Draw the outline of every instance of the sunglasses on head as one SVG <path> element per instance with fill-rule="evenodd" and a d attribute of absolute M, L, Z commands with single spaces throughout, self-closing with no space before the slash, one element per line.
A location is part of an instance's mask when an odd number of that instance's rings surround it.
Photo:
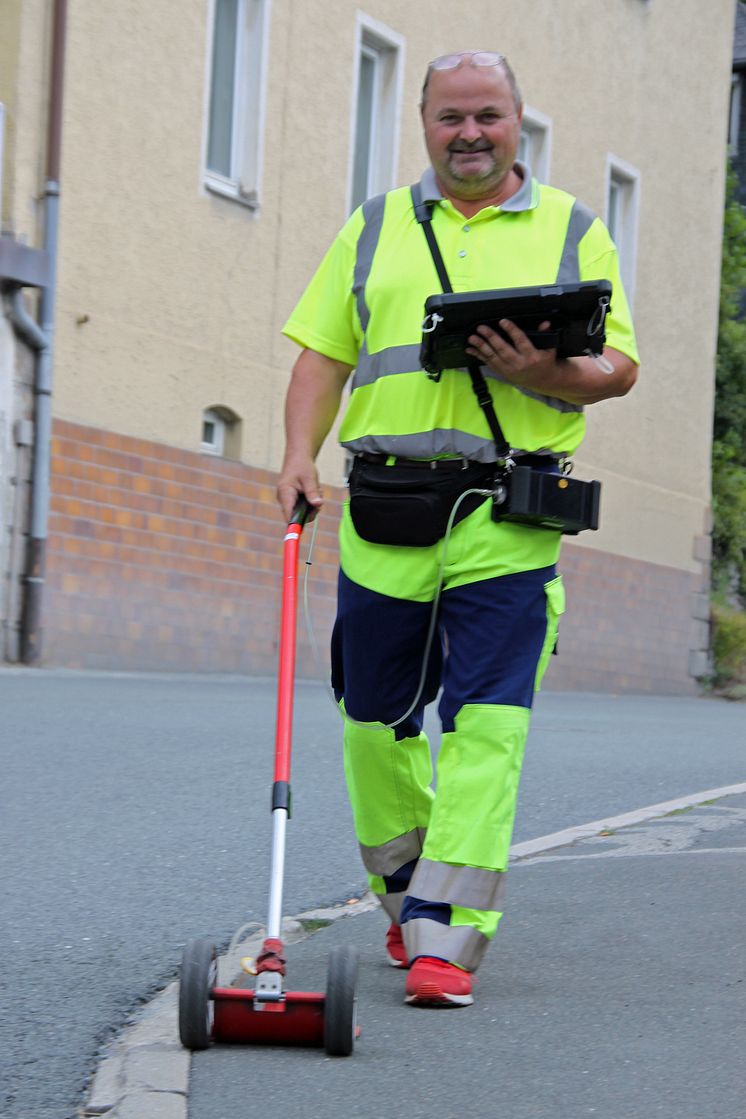
<path fill-rule="evenodd" d="M 470 64 L 476 67 L 483 68 L 497 67 L 503 64 L 505 59 L 501 53 L 486 51 L 462 51 L 441 56 L 430 62 L 428 69 L 432 71 L 443 71 L 457 68 L 464 59 L 468 59 Z"/>

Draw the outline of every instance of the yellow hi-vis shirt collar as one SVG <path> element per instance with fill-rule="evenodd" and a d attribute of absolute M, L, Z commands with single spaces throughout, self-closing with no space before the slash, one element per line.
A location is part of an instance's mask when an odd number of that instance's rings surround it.
<path fill-rule="evenodd" d="M 532 176 L 530 168 L 527 164 L 521 161 L 516 161 L 513 168 L 522 180 L 522 184 L 518 191 L 498 207 L 501 211 L 516 212 L 534 209 L 538 206 L 539 198 L 539 184 Z M 420 181 L 423 202 L 430 202 L 435 203 L 443 200 L 443 195 L 438 185 L 435 170 L 429 166 L 425 171 Z"/>

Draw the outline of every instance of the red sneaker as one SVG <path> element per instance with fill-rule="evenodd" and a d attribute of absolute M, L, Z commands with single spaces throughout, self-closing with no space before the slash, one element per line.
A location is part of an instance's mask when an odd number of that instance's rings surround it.
<path fill-rule="evenodd" d="M 405 1002 L 412 1005 L 430 1007 L 467 1006 L 473 1003 L 471 974 L 457 966 L 437 958 L 423 956 L 416 959 L 411 967 L 406 984 Z"/>
<path fill-rule="evenodd" d="M 391 966 L 399 968 L 409 968 L 409 962 L 403 940 L 401 928 L 398 924 L 392 923 L 389 927 L 386 934 L 386 949 L 388 960 Z"/>

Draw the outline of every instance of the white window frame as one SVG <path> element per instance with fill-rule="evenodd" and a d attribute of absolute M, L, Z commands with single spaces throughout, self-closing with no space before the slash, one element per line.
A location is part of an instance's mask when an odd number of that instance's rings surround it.
<path fill-rule="evenodd" d="M 226 423 L 225 419 L 213 409 L 207 409 L 203 412 L 202 421 L 202 434 L 204 437 L 204 425 L 211 422 L 214 426 L 214 440 L 208 441 L 202 438 L 200 446 L 202 452 L 218 456 L 223 456 L 225 451 Z"/>
<path fill-rule="evenodd" d="M 235 200 L 255 211 L 260 205 L 263 170 L 264 140 L 266 112 L 266 94 L 271 0 L 238 0 L 233 116 L 231 127 L 231 168 L 228 176 L 208 167 L 210 117 L 216 6 L 217 0 L 209 0 L 205 94 L 202 170 L 202 184 L 206 190 Z"/>
<path fill-rule="evenodd" d="M 550 175 L 552 144 L 552 120 L 544 114 L 528 106 L 524 106 L 519 149 L 519 157 L 528 163 L 534 176 L 541 182 L 549 183 Z"/>
<path fill-rule="evenodd" d="M 619 188 L 619 208 L 617 226 L 612 235 L 618 250 L 620 271 L 629 304 L 633 305 L 636 280 L 640 187 L 641 176 L 638 168 L 608 152 L 606 163 L 605 188 L 605 222 L 608 228 L 613 223 L 610 208 L 612 184 Z"/>
<path fill-rule="evenodd" d="M 399 156 L 401 105 L 405 59 L 405 38 L 378 21 L 358 11 L 355 28 L 354 65 L 352 89 L 347 205 L 347 213 L 361 200 L 353 201 L 356 148 L 356 136 L 360 75 L 360 61 L 363 54 L 374 59 L 376 63 L 374 101 L 369 154 L 366 198 L 390 189 L 395 185 Z"/>
<path fill-rule="evenodd" d="M 732 157 L 738 155 L 742 99 L 744 95 L 744 74 L 740 71 L 732 73 L 729 113 L 728 140 L 728 154 Z"/>

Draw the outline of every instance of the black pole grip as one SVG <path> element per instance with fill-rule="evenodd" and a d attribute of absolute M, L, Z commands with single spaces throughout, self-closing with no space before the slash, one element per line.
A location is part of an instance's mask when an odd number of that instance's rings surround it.
<path fill-rule="evenodd" d="M 305 523 L 311 510 L 309 503 L 304 495 L 300 495 L 293 510 L 288 524 L 291 525 L 297 524 L 303 526 Z"/>
<path fill-rule="evenodd" d="M 278 781 L 274 783 L 272 791 L 272 803 L 271 807 L 273 811 L 279 808 L 286 810 L 289 817 L 291 814 L 291 791 L 289 782 L 283 781 Z"/>

